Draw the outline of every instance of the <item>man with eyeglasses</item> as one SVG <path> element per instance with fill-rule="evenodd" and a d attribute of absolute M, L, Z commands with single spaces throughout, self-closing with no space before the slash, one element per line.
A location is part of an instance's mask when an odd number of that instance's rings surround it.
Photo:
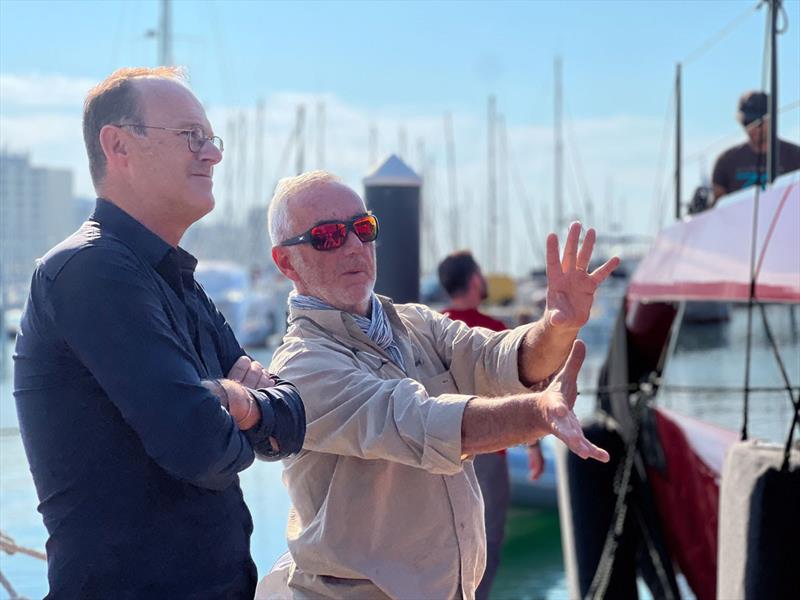
<path fill-rule="evenodd" d="M 561 261 L 555 234 L 547 238 L 548 303 L 545 317 L 537 323 L 501 333 L 467 326 L 418 304 L 396 305 L 372 292 L 376 277 L 375 241 L 379 233 L 379 222 L 366 208 L 361 198 L 328 172 L 313 172 L 280 181 L 270 204 L 269 221 L 273 261 L 295 287 L 289 299 L 289 329 L 269 368 L 294 382 L 305 400 L 308 432 L 301 452 L 285 461 L 284 479 L 293 504 L 287 529 L 289 551 L 259 585 L 256 598 L 473 598 L 484 571 L 486 545 L 482 501 L 471 457 L 555 434 L 580 456 L 607 462 L 608 454 L 587 441 L 572 410 L 577 394 L 576 380 L 586 347 L 574 338 L 587 320 L 596 288 L 618 264 L 616 257 L 592 273 L 587 272 L 596 234 L 590 229 L 579 249 L 580 223 L 571 225 Z"/>
<path fill-rule="evenodd" d="M 14 385 L 20 429 L 49 535 L 47 545 L 50 598 L 252 598 L 258 576 L 248 548 L 252 524 L 236 475 L 253 462 L 255 454 L 274 460 L 300 450 L 305 430 L 305 411 L 295 387 L 274 377 L 244 353 L 225 320 L 193 277 L 196 259 L 177 245 L 187 228 L 214 208 L 212 169 L 222 159 L 223 141 L 215 135 L 201 105 L 185 84 L 179 68 L 121 68 L 90 91 L 85 103 L 83 127 L 92 178 L 99 197 L 93 214 L 78 231 L 51 250 L 37 263 L 16 346 Z"/>

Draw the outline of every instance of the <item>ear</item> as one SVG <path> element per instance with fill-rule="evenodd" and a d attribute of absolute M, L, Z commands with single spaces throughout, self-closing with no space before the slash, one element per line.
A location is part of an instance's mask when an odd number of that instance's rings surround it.
<path fill-rule="evenodd" d="M 111 125 L 105 125 L 101 130 L 99 136 L 100 144 L 106 158 L 107 164 L 110 166 L 123 167 L 127 166 L 129 155 L 128 139 L 124 134 L 121 128 L 115 127 Z"/>
<path fill-rule="evenodd" d="M 292 258 L 288 248 L 278 246 L 274 246 L 271 251 L 272 257 L 275 264 L 282 274 L 293 282 L 297 282 L 300 280 L 299 276 L 292 263 Z"/>
<path fill-rule="evenodd" d="M 482 287 L 482 276 L 480 272 L 476 271 L 471 275 L 469 283 L 469 287 L 468 285 L 470 291 L 480 291 Z"/>

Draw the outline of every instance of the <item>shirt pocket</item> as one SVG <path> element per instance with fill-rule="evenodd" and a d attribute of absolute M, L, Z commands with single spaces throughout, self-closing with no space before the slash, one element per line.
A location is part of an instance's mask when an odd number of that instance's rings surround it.
<path fill-rule="evenodd" d="M 419 381 L 426 389 L 429 396 L 435 397 L 444 394 L 457 394 L 459 392 L 451 372 L 448 370 L 433 376 L 423 378 Z"/>

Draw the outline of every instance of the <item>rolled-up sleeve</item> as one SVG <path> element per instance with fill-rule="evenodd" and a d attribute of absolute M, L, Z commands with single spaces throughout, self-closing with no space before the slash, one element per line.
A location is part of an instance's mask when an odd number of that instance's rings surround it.
<path fill-rule="evenodd" d="M 461 424 L 465 406 L 472 396 L 451 393 L 432 398 L 420 383 L 409 378 L 385 380 L 360 367 L 353 355 L 331 343 L 290 341 L 276 351 L 270 369 L 282 378 L 293 381 L 304 401 L 308 425 L 303 449 L 307 450 L 368 459 L 381 459 L 419 468 L 435 474 L 454 474 L 461 470 Z"/>
<path fill-rule="evenodd" d="M 497 332 L 481 327 L 470 328 L 461 321 L 456 321 L 420 305 L 412 305 L 418 315 L 413 315 L 431 328 L 430 338 L 435 341 L 437 352 L 450 367 L 450 371 L 459 391 L 480 396 L 497 396 L 527 392 L 540 387 L 539 383 L 532 388 L 525 387 L 520 380 L 518 362 L 518 355 L 523 339 L 532 325 L 525 325 L 509 330 Z"/>
<path fill-rule="evenodd" d="M 236 480 L 236 474 L 252 463 L 255 455 L 250 443 L 212 393 L 202 387 L 200 376 L 185 347 L 176 336 L 157 292 L 134 258 L 105 248 L 95 247 L 80 251 L 63 267 L 52 283 L 49 300 L 52 316 L 62 338 L 101 386 L 127 423 L 137 434 L 149 456 L 164 469 L 176 477 L 202 487 L 222 490 Z"/>

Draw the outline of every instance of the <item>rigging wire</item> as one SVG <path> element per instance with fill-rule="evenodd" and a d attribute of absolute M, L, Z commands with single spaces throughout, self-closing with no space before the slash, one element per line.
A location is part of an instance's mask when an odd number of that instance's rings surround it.
<path fill-rule="evenodd" d="M 766 314 L 766 309 L 763 303 L 759 303 L 760 310 L 763 322 L 764 328 L 766 334 L 784 382 L 784 388 L 788 393 L 790 402 L 794 410 L 794 416 L 790 424 L 788 435 L 784 450 L 784 460 L 782 464 L 782 470 L 787 471 L 789 467 L 789 461 L 794 429 L 797 424 L 800 417 L 800 395 L 797 400 L 792 388 L 790 379 L 776 342 Z"/>
<path fill-rule="evenodd" d="M 122 33 L 124 25 L 126 22 L 127 2 L 119 2 L 120 9 L 119 16 L 116 28 L 116 32 L 112 40 L 112 47 L 110 55 L 111 61 L 111 71 L 115 70 L 119 63 L 120 47 L 120 43 L 122 39 Z"/>
<path fill-rule="evenodd" d="M 221 89 L 228 93 L 228 105 L 239 105 L 239 91 L 236 82 L 236 75 L 235 71 L 236 61 L 226 60 L 229 55 L 225 40 L 223 28 L 224 23 L 221 16 L 217 14 L 216 3 L 214 0 L 210 0 L 207 2 L 203 2 L 209 13 L 209 20 L 213 29 L 214 42 L 217 50 L 214 54 L 217 59 L 221 82 Z"/>
<path fill-rule="evenodd" d="M 760 0 L 758 3 L 748 8 L 735 18 L 719 31 L 708 38 L 706 41 L 693 51 L 688 54 L 682 61 L 679 61 L 681 65 L 685 66 L 690 63 L 696 61 L 727 36 L 759 9 L 766 0 Z"/>
<path fill-rule="evenodd" d="M 520 205 L 522 209 L 523 216 L 527 224 L 528 234 L 528 239 L 534 254 L 538 254 L 543 265 L 545 261 L 545 257 L 542 248 L 545 244 L 537 243 L 543 240 L 542 235 L 532 211 L 531 206 L 533 202 L 533 197 L 529 196 L 520 176 L 514 156 L 513 150 L 509 144 L 507 150 L 508 160 L 512 174 L 512 179 Z M 531 202 L 526 201 L 527 198 L 531 198 Z"/>
<path fill-rule="evenodd" d="M 661 221 L 664 211 L 664 206 L 665 190 L 668 184 L 669 170 L 667 167 L 667 152 L 671 149 L 672 135 L 671 137 L 672 129 L 671 125 L 673 121 L 675 106 L 675 94 L 670 94 L 665 115 L 661 139 L 661 144 L 658 163 L 660 165 L 659 170 L 654 181 L 653 200 L 651 207 L 650 223 L 649 227 L 650 231 L 657 231 L 660 227 Z"/>
<path fill-rule="evenodd" d="M 754 193 L 750 250 L 750 267 L 749 272 L 750 276 L 747 311 L 747 320 L 744 373 L 743 408 L 743 420 L 740 439 L 744 441 L 748 439 L 748 431 L 750 384 L 752 357 L 753 325 L 753 311 L 755 303 L 756 279 L 756 261 L 759 205 L 760 205 L 761 175 L 763 164 L 763 154 L 759 153 L 756 168 L 757 178 Z M 766 79 L 769 51 L 769 44 L 765 41 L 770 39 L 769 30 L 769 24 L 772 16 L 768 13 L 767 20 L 768 28 L 765 34 L 762 63 L 762 90 L 766 85 Z M 762 5 L 761 1 L 758 6 Z"/>
<path fill-rule="evenodd" d="M 573 122 L 569 108 L 568 100 L 564 99 L 564 110 L 566 117 L 568 140 L 567 148 L 569 152 L 570 164 L 575 185 L 577 185 L 578 191 L 578 195 L 579 209 L 583 211 L 584 219 L 591 219 L 592 215 L 592 199 L 586 183 L 585 175 L 580 154 L 579 147 L 573 127 Z"/>

